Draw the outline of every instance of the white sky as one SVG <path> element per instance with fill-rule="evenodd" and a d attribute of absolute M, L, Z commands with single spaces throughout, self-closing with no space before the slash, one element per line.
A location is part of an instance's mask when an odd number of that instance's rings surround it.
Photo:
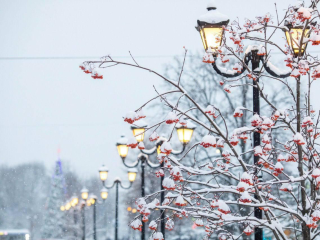
<path fill-rule="evenodd" d="M 194 28 L 198 16 L 206 12 L 206 0 L 92 0 L 88 1 L 80 0 L 34 0 L 30 1 L 18 0 L 2 1 L 0 12 L 0 58 L 9 57 L 85 57 L 82 59 L 52 60 L 16 60 L 0 59 L 1 86 L 0 91 L 0 163 L 15 164 L 37 160 L 45 162 L 48 167 L 52 166 L 57 157 L 57 147 L 61 147 L 61 158 L 69 161 L 70 166 L 85 177 L 96 173 L 102 163 L 109 165 L 111 176 L 122 165 L 115 148 L 115 142 L 122 133 L 131 134 L 128 124 L 123 122 L 122 117 L 127 111 L 135 109 L 154 95 L 152 84 L 159 85 L 160 81 L 149 73 L 140 70 L 121 67 L 111 68 L 105 71 L 103 80 L 94 80 L 89 76 L 80 71 L 78 66 L 82 61 L 108 54 L 112 56 L 128 56 L 128 49 L 136 56 L 145 56 L 136 59 L 140 64 L 163 72 L 163 64 L 169 63 L 173 55 L 182 55 L 184 45 L 192 52 L 203 51 L 199 34 Z M 274 14 L 274 0 L 225 0 L 217 2 L 219 11 L 228 15 L 232 19 L 239 16 L 239 19 L 250 18 L 270 12 Z M 279 14 L 292 0 L 282 0 L 277 2 Z M 130 61 L 129 57 L 120 60 Z"/>

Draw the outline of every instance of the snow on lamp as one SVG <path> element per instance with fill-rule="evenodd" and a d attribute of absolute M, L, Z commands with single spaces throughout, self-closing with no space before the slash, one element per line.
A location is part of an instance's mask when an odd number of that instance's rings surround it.
<path fill-rule="evenodd" d="M 189 123 L 185 126 L 181 125 L 182 124 L 177 124 L 176 127 L 177 132 L 179 140 L 182 144 L 187 144 L 191 140 L 195 127 L 195 125 L 191 123 Z"/>
<path fill-rule="evenodd" d="M 108 190 L 106 188 L 102 188 L 100 192 L 101 196 L 102 199 L 105 200 L 107 199 L 108 195 Z"/>
<path fill-rule="evenodd" d="M 85 188 L 84 187 L 81 191 L 81 197 L 84 201 L 85 200 L 88 198 L 88 190 Z"/>
<path fill-rule="evenodd" d="M 135 181 L 137 173 L 137 170 L 135 169 L 132 169 L 128 170 L 128 178 L 131 183 Z"/>
<path fill-rule="evenodd" d="M 286 22 L 285 25 L 288 29 L 285 33 L 288 44 L 294 53 L 295 56 L 302 56 L 306 50 L 308 37 L 310 36 L 310 30 L 309 32 L 310 27 L 308 25 L 305 29 L 304 26 L 294 26 L 290 23 Z M 302 37 L 302 41 L 301 43 L 301 39 Z"/>
<path fill-rule="evenodd" d="M 100 166 L 99 173 L 101 181 L 103 181 L 103 182 L 107 180 L 108 174 L 108 168 L 103 165 L 101 168 Z"/>
<path fill-rule="evenodd" d="M 207 51 L 209 48 L 215 53 L 216 51 L 221 45 L 224 32 L 223 26 L 224 26 L 228 25 L 229 21 L 228 17 L 218 11 L 215 3 L 214 0 L 210 0 L 208 3 L 207 8 L 208 12 L 207 13 L 202 15 L 198 18 L 197 23 L 196 29 L 199 31 L 203 44 L 205 50 Z"/>
<path fill-rule="evenodd" d="M 135 139 L 139 142 L 142 142 L 144 139 L 144 135 L 145 129 L 147 126 L 147 124 L 142 120 L 139 121 L 134 124 L 136 125 L 132 125 L 131 128 L 132 131 L 134 136 L 137 138 Z"/>
<path fill-rule="evenodd" d="M 118 140 L 116 144 L 118 152 L 119 156 L 124 159 L 127 156 L 129 147 L 128 148 L 127 143 L 128 139 L 123 136 L 121 136 L 119 140 Z"/>

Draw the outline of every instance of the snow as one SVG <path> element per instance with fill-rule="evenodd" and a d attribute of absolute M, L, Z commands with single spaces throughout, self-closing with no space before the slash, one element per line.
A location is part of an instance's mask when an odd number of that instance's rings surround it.
<path fill-rule="evenodd" d="M 117 141 L 117 145 L 126 145 L 128 141 L 128 140 L 123 134 Z"/>
<path fill-rule="evenodd" d="M 104 165 L 102 165 L 99 169 L 99 171 L 108 171 L 109 169 Z"/>
<path fill-rule="evenodd" d="M 208 8 L 217 8 L 217 6 L 215 0 L 208 0 L 207 7 Z"/>
<path fill-rule="evenodd" d="M 229 21 L 229 17 L 221 13 L 215 9 L 211 9 L 213 10 L 210 10 L 206 13 L 202 15 L 198 18 L 198 22 L 199 21 L 211 24 L 215 24 L 227 21 Z"/>
<path fill-rule="evenodd" d="M 266 63 L 267 67 L 269 67 L 275 74 L 280 75 L 285 75 L 291 72 L 291 69 L 290 69 L 286 71 L 281 70 L 274 65 L 272 64 L 270 60 L 269 59 Z"/>

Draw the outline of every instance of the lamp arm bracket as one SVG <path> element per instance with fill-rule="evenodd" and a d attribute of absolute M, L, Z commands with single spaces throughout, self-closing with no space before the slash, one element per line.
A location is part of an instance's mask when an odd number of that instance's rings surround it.
<path fill-rule="evenodd" d="M 150 161 L 148 155 L 141 153 L 140 153 L 138 157 L 138 158 L 142 163 L 140 164 L 147 164 L 149 167 L 154 168 L 160 167 L 160 164 L 155 164 Z"/>
<path fill-rule="evenodd" d="M 150 149 L 139 150 L 144 154 L 149 155 L 151 155 L 156 152 L 157 148 L 156 146 Z"/>
<path fill-rule="evenodd" d="M 212 62 L 213 69 L 220 75 L 227 78 L 232 78 L 237 77 L 244 73 L 246 69 L 247 68 L 243 67 L 240 73 L 234 72 L 236 73 L 230 74 L 232 73 L 227 73 L 220 70 L 216 64 L 216 59 L 217 59 L 215 56 L 215 60 L 213 64 Z M 244 61 L 247 66 L 250 60 L 250 57 L 249 59 L 248 55 L 247 53 L 244 57 L 243 61 Z"/>
<path fill-rule="evenodd" d="M 110 189 L 114 187 L 114 186 L 117 182 L 118 181 L 114 181 L 112 185 L 108 186 L 107 185 L 105 181 L 104 180 L 103 185 L 104 187 L 108 189 Z"/>
<path fill-rule="evenodd" d="M 120 185 L 122 189 L 127 189 L 131 188 L 132 184 L 132 183 L 131 181 L 128 187 L 127 185 L 127 187 L 122 185 L 122 182 L 119 182 L 119 186 Z"/>
<path fill-rule="evenodd" d="M 131 165 L 126 164 L 125 162 L 125 158 L 122 158 L 123 163 L 126 167 L 131 168 L 132 168 L 136 167 L 139 163 L 139 158 Z"/>
<path fill-rule="evenodd" d="M 172 151 L 171 154 L 176 155 L 178 155 L 182 153 L 182 151 L 183 153 L 186 147 L 186 144 L 183 144 L 183 148 L 179 151 L 175 150 Z"/>
<path fill-rule="evenodd" d="M 265 70 L 272 76 L 278 78 L 285 78 L 289 77 L 292 71 L 291 68 L 288 72 L 280 73 L 280 74 L 275 72 L 272 68 L 274 67 L 270 61 L 268 59 L 266 62 L 264 58 L 261 58 L 261 60 L 263 64 Z"/>

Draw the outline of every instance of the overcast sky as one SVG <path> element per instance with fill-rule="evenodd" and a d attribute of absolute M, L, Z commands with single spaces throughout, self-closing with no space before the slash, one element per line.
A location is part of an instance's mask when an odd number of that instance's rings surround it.
<path fill-rule="evenodd" d="M 82 61 L 96 58 L 108 54 L 124 61 L 131 61 L 128 55 L 129 49 L 140 64 L 164 72 L 163 64 L 169 64 L 173 56 L 183 54 L 183 45 L 192 52 L 203 51 L 199 35 L 195 28 L 197 17 L 206 12 L 206 0 L 67 0 L 34 0 L 30 1 L 18 0 L 2 1 L 0 12 L 0 71 L 1 75 L 0 102 L 0 162 L 11 165 L 32 161 L 42 161 L 50 168 L 57 158 L 57 149 L 61 147 L 61 158 L 69 162 L 70 166 L 85 177 L 95 174 L 102 163 L 109 166 L 112 178 L 121 165 L 115 146 L 116 141 L 122 133 L 131 134 L 128 124 L 123 122 L 122 117 L 127 111 L 135 109 L 154 95 L 152 84 L 158 85 L 162 82 L 149 73 L 126 67 L 111 68 L 105 71 L 103 80 L 95 80 L 81 71 L 78 66 Z M 217 2 L 219 11 L 234 19 L 252 18 L 269 12 L 274 13 L 274 1 L 258 0 L 225 0 Z M 69 58 L 76 57 L 79 59 L 27 59 L 11 60 L 10 57 L 62 57 Z M 280 15 L 285 7 L 293 1 L 282 0 L 277 2 Z"/>

